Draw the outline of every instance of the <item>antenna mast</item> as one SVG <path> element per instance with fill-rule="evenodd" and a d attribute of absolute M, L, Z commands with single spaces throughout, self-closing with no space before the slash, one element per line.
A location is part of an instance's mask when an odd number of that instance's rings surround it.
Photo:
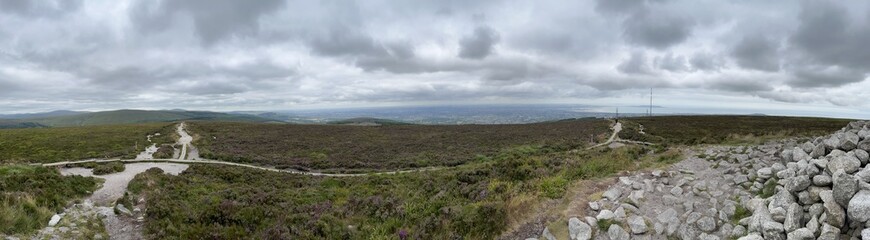
<path fill-rule="evenodd" d="M 652 88 L 650 88 L 650 99 L 648 115 L 651 116 L 652 114 Z"/>

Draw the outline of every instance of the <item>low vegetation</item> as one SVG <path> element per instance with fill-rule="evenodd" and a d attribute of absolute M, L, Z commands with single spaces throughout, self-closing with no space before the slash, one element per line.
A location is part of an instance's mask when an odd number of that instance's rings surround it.
<path fill-rule="evenodd" d="M 90 177 L 72 176 L 61 176 L 57 169 L 25 165 L 5 165 L 0 167 L 0 234 L 24 234 L 32 232 L 45 226 L 53 214 L 59 211 L 73 200 L 86 196 L 93 192 L 98 187 L 98 180 Z"/>
<path fill-rule="evenodd" d="M 113 173 L 122 172 L 126 169 L 123 163 L 119 162 L 108 162 L 106 163 L 97 164 L 93 169 L 93 174 L 98 175 L 104 175 Z"/>
<path fill-rule="evenodd" d="M 609 131 L 609 121 L 591 119 L 520 125 L 396 125 L 374 126 L 306 125 L 199 122 L 190 123 L 190 130 L 199 137 L 194 143 L 205 158 L 274 166 L 279 168 L 326 169 L 344 170 L 351 169 L 388 169 L 436 166 L 453 166 L 465 163 L 481 156 L 491 156 L 505 149 L 521 146 L 534 146 L 557 150 L 575 149 L 589 144 L 592 139 L 603 140 Z"/>
<path fill-rule="evenodd" d="M 116 157 L 133 158 L 149 144 L 146 139 L 147 135 L 160 132 L 161 136 L 152 137 L 152 141 L 159 144 L 164 143 L 174 142 L 170 134 L 174 131 L 175 124 L 169 123 L 151 123 L 153 124 L 119 125 L 58 128 L 8 129 L 0 129 L 0 163 L 17 163 L 34 162 L 43 163 L 94 158 L 112 158 Z"/>
<path fill-rule="evenodd" d="M 544 199 L 564 199 L 564 187 L 581 180 L 605 177 L 624 170 L 631 170 L 668 164 L 677 159 L 658 156 L 674 154 L 647 147 L 626 147 L 613 150 L 605 148 L 577 153 L 533 147 L 520 147 L 500 152 L 493 157 L 452 169 L 406 174 L 335 178 L 294 175 L 216 165 L 194 165 L 179 176 L 162 174 L 159 169 L 152 169 L 136 177 L 130 184 L 129 190 L 135 196 L 146 195 L 146 233 L 153 238 L 177 237 L 182 238 L 243 238 L 247 237 L 269 239 L 283 238 L 296 239 L 395 239 L 405 235 L 410 239 L 491 239 L 497 237 L 509 224 L 522 219 L 534 203 Z"/>
<path fill-rule="evenodd" d="M 846 125 L 851 120 L 841 119 L 792 117 L 758 116 L 657 116 L 655 117 L 645 117 L 627 118 L 622 121 L 629 131 L 625 131 L 619 135 L 623 138 L 640 141 L 689 145 L 702 144 L 751 144 L 760 143 L 767 140 L 794 137 L 811 137 L 824 135 L 837 130 Z M 639 128 L 636 124 L 642 124 L 645 134 L 640 134 L 635 128 Z"/>

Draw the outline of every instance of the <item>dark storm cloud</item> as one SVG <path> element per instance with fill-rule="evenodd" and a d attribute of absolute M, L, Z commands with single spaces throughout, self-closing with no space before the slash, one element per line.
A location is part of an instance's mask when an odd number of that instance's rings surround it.
<path fill-rule="evenodd" d="M 713 54 L 707 53 L 697 53 L 692 56 L 690 61 L 691 67 L 697 70 L 708 71 L 716 71 L 722 68 L 724 61 L 721 57 Z"/>
<path fill-rule="evenodd" d="M 460 40 L 460 48 L 459 57 L 469 59 L 480 59 L 485 58 L 493 52 L 494 45 L 497 44 L 500 39 L 499 33 L 489 27 L 481 26 L 476 28 L 471 36 L 467 36 Z"/>
<path fill-rule="evenodd" d="M 788 82 L 793 86 L 804 88 L 827 87 L 837 87 L 849 84 L 864 81 L 867 75 L 867 71 L 858 70 L 836 66 L 803 66 L 794 71 L 794 78 Z"/>
<path fill-rule="evenodd" d="M 655 58 L 654 62 L 657 68 L 669 71 L 675 72 L 679 72 L 690 71 L 691 69 L 688 62 L 684 56 L 676 56 L 671 53 L 669 53 L 664 56 Z"/>
<path fill-rule="evenodd" d="M 756 79 L 748 79 L 736 77 L 730 77 L 721 79 L 711 82 L 709 87 L 719 90 L 735 92 L 753 93 L 770 91 L 774 89 L 767 83 L 769 82 L 759 81 Z"/>
<path fill-rule="evenodd" d="M 660 12 L 655 12 L 651 10 L 643 10 L 635 13 L 623 23 L 625 39 L 630 43 L 660 49 L 664 49 L 680 43 L 686 40 L 691 34 L 694 23 L 692 19 L 684 17 L 673 16 L 668 13 Z"/>
<path fill-rule="evenodd" d="M 596 0 L 596 10 L 606 13 L 615 13 L 632 12 L 640 9 L 645 6 L 645 0 Z"/>
<path fill-rule="evenodd" d="M 732 53 L 738 65 L 744 68 L 765 71 L 779 71 L 779 61 L 780 59 L 777 53 L 779 44 L 770 39 L 765 38 L 762 36 L 750 36 L 742 39 L 733 50 Z"/>
<path fill-rule="evenodd" d="M 140 29 L 146 32 L 162 31 L 174 24 L 175 17 L 188 18 L 193 22 L 195 31 L 203 43 L 210 45 L 222 39 L 234 36 L 238 37 L 253 36 L 257 35 L 259 31 L 259 20 L 261 16 L 277 11 L 284 7 L 285 1 L 279 0 L 238 1 L 232 0 L 222 0 L 146 1 L 142 0 L 135 3 L 130 9 L 131 22 Z"/>

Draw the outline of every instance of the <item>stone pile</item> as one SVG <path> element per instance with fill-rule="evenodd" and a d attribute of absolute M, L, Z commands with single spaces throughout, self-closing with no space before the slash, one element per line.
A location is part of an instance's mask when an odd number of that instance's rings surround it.
<path fill-rule="evenodd" d="M 768 199 L 761 195 L 743 203 L 751 211 L 753 216 L 740 220 L 740 224 L 747 226 L 748 235 L 738 238 L 747 240 L 752 239 L 870 239 L 870 168 L 867 164 L 870 159 L 870 122 L 853 122 L 834 134 L 784 148 L 781 152 L 781 162 L 757 170 L 752 176 L 751 190 L 765 192 L 767 187 L 774 194 Z"/>

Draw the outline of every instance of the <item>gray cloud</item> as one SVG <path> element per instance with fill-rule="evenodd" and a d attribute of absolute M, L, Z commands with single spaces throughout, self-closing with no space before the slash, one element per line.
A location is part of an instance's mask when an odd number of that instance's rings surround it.
<path fill-rule="evenodd" d="M 625 97 L 624 92 L 652 87 L 700 94 L 739 96 L 765 105 L 771 101 L 867 107 L 869 81 L 865 81 L 870 71 L 870 21 L 870 3 L 858 0 L 826 1 L 730 1 L 602 0 L 517 2 L 509 9 L 500 1 L 421 1 L 393 2 L 330 0 L 325 1 L 271 0 L 248 2 L 224 0 L 168 1 L 120 0 L 116 1 L 0 0 L 0 111 L 57 105 L 75 109 L 123 107 L 195 107 L 217 109 L 228 107 L 284 108 L 308 104 L 312 105 L 497 100 L 505 99 L 545 101 L 552 99 L 581 102 Z"/>
<path fill-rule="evenodd" d="M 175 24 L 176 18 L 189 19 L 193 24 L 196 33 L 204 43 L 209 45 L 228 37 L 243 37 L 256 35 L 259 31 L 259 18 L 263 15 L 279 10 L 286 3 L 281 0 L 261 0 L 248 2 L 229 0 L 188 0 L 184 1 L 137 1 L 130 9 L 131 22 L 138 28 L 146 32 L 163 31 Z"/>
<path fill-rule="evenodd" d="M 662 12 L 652 12 L 648 10 L 636 12 L 623 23 L 624 27 L 624 32 L 627 42 L 658 49 L 664 49 L 680 43 L 686 40 L 691 33 L 694 23 L 692 19 L 670 15 Z"/>
<path fill-rule="evenodd" d="M 646 58 L 646 55 L 642 52 L 633 52 L 630 57 L 617 66 L 617 68 L 620 72 L 630 74 L 642 74 L 646 75 L 654 73 L 653 72 L 652 68 Z"/>
<path fill-rule="evenodd" d="M 765 71 L 779 71 L 779 56 L 777 55 L 778 43 L 775 42 L 762 36 L 751 36 L 742 39 L 733 50 L 732 54 L 735 58 L 738 65 L 744 68 Z"/>
<path fill-rule="evenodd" d="M 460 40 L 460 48 L 459 57 L 469 59 L 480 59 L 485 58 L 491 54 L 494 46 L 500 39 L 499 34 L 494 30 L 485 26 L 475 28 L 474 33 L 470 36 L 468 36 Z"/>

